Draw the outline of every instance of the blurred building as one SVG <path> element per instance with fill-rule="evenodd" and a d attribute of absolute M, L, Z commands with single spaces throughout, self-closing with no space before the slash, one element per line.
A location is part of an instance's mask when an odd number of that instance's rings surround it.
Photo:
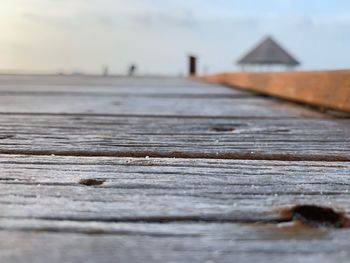
<path fill-rule="evenodd" d="M 260 70 L 285 69 L 290 70 L 295 68 L 300 65 L 300 62 L 296 59 L 279 44 L 271 37 L 269 36 L 260 43 L 239 60 L 238 63 L 242 68 L 243 71 L 247 69 L 252 70 Z"/>

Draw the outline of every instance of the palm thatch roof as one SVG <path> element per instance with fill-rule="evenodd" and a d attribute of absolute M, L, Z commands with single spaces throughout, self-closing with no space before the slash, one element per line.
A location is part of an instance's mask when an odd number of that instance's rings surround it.
<path fill-rule="evenodd" d="M 238 64 L 243 65 L 277 65 L 296 66 L 300 64 L 298 60 L 297 60 L 291 55 L 283 48 L 271 37 L 268 37 L 264 40 L 257 46 L 246 55 L 238 61 Z"/>

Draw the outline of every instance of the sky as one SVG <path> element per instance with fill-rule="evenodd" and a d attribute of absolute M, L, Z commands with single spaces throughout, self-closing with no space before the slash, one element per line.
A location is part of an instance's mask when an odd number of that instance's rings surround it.
<path fill-rule="evenodd" d="M 53 72 L 76 72 L 99 73 L 105 65 L 109 67 L 111 73 L 124 74 L 131 63 L 137 64 L 139 72 L 143 74 L 184 74 L 186 70 L 187 54 L 198 55 L 200 64 L 199 68 L 201 72 L 237 71 L 236 61 L 267 35 L 271 35 L 302 63 L 301 69 L 309 70 L 350 68 L 350 0 L 182 0 L 0 0 L 0 71 Z"/>

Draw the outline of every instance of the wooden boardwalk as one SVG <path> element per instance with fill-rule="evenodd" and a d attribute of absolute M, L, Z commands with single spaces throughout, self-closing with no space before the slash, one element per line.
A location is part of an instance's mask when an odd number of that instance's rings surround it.
<path fill-rule="evenodd" d="M 350 262 L 350 230 L 327 227 L 313 227 L 295 222 L 296 216 L 288 216 L 287 209 L 301 204 L 320 205 L 350 213 L 350 119 L 334 117 L 296 104 L 223 87 L 174 78 L 109 78 L 80 76 L 0 76 L 0 262 L 74 263 L 79 262 L 266 262 Z"/>

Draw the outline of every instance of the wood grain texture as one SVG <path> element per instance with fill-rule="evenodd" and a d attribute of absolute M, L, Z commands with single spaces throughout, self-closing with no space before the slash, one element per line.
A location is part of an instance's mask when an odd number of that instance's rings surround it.
<path fill-rule="evenodd" d="M 79 85 L 67 84 L 53 85 L 49 83 L 40 85 L 36 85 L 30 82 L 26 84 L 5 84 L 0 81 L 0 95 L 25 96 L 46 96 L 50 95 L 61 96 L 134 96 L 142 97 L 149 96 L 161 97 L 160 96 L 177 97 L 181 96 L 186 97 L 190 97 L 190 96 L 199 98 L 204 97 L 214 98 L 217 97 L 222 98 L 226 96 L 228 98 L 232 97 L 255 96 L 255 94 L 247 91 L 229 89 L 225 87 L 217 85 L 203 85 L 196 82 L 190 82 L 186 85 L 175 86 L 164 83 L 164 85 L 153 85 L 147 86 L 137 85 L 133 86 L 123 85 L 112 85 L 108 86 L 102 84 L 92 85 Z"/>
<path fill-rule="evenodd" d="M 166 116 L 170 115 L 193 116 L 231 116 L 242 117 L 246 116 L 253 117 L 324 117 L 324 114 L 289 103 L 255 96 L 251 93 L 233 90 L 217 85 L 213 85 L 177 78 L 119 78 L 113 77 L 109 78 L 82 76 L 9 76 L 0 75 L 0 113 L 41 113 L 64 114 L 112 114 L 135 115 L 157 115 Z"/>
<path fill-rule="evenodd" d="M 8 75 L 0 74 L 0 85 L 7 85 L 15 86 L 22 85 L 32 85 L 50 88 L 57 86 L 72 86 L 75 88 L 80 87 L 115 87 L 126 86 L 131 88 L 136 87 L 142 88 L 147 87 L 152 87 L 156 86 L 161 87 L 167 86 L 173 88 L 195 86 L 213 86 L 209 84 L 190 81 L 184 78 L 178 77 L 137 77 L 130 77 L 116 76 L 107 77 L 88 75 L 12 75 Z"/>
<path fill-rule="evenodd" d="M 207 262 L 233 262 L 250 262 L 256 260 L 260 262 L 346 262 L 349 257 L 349 230 L 338 231 L 331 229 L 302 229 L 294 231 L 269 221 L 279 219 L 278 208 L 299 203 L 311 203 L 342 207 L 346 212 L 350 211 L 348 174 L 350 163 L 254 161 L 227 160 L 99 158 L 43 156 L 38 157 L 0 155 L 0 166 L 2 174 L 0 185 L 0 245 L 0 258 L 2 262 L 113 262 Z M 103 186 L 88 187 L 77 184 L 80 178 L 98 178 L 107 180 Z"/>
<path fill-rule="evenodd" d="M 56 95 L 37 96 L 34 94 L 30 96 L 20 96 L 4 95 L 0 96 L 0 112 L 5 113 L 43 113 L 66 114 L 112 114 L 135 115 L 158 115 L 165 116 L 169 115 L 190 116 L 207 116 L 218 117 L 222 116 L 251 117 L 261 117 L 265 116 L 276 117 L 321 117 L 325 115 L 309 109 L 289 103 L 283 102 L 276 100 L 268 100 L 264 98 L 247 98 L 242 100 L 241 98 L 203 97 L 173 97 L 169 96 L 157 97 L 143 96 L 145 97 L 133 96 L 69 96 L 54 96 Z"/>
<path fill-rule="evenodd" d="M 310 262 L 314 263 L 323 262 L 348 262 L 349 254 L 349 246 L 348 237 L 350 231 L 304 230 L 304 233 L 292 234 L 274 227 L 256 227 L 233 224 L 144 224 L 115 224 L 106 227 L 114 229 L 114 234 L 104 234 L 103 229 L 107 226 L 95 223 L 75 225 L 68 222 L 60 224 L 62 229 L 83 229 L 87 227 L 98 231 L 94 234 L 84 234 L 59 232 L 55 233 L 34 231 L 22 232 L 4 231 L 0 232 L 0 261 L 12 263 L 32 262 L 45 263 L 49 261 L 53 263 L 68 262 L 133 262 L 137 263 L 150 262 L 247 262 L 279 263 Z M 42 223 L 33 223 L 37 225 L 45 225 Z"/>
<path fill-rule="evenodd" d="M 342 119 L 290 119 L 212 118 L 194 118 L 166 117 L 160 118 L 140 116 L 93 116 L 69 115 L 65 116 L 53 115 L 1 115 L 2 124 L 0 128 L 0 153 L 12 153 L 78 155 L 156 157 L 179 157 L 257 159 L 304 160 L 350 160 L 350 141 L 349 136 L 350 120 Z"/>
<path fill-rule="evenodd" d="M 234 160 L 221 160 L 129 158 L 97 158 L 42 156 L 35 157 L 2 155 L 0 161 L 2 176 L 0 183 L 0 204 L 1 218 L 29 218 L 79 221 L 116 222 L 146 222 L 150 223 L 167 222 L 248 222 L 252 223 L 277 220 L 281 217 L 278 208 L 303 203 L 312 203 L 335 206 L 339 206 L 346 211 L 350 211 L 348 174 L 350 163 L 294 162 Z M 89 187 L 78 183 L 82 179 L 97 179 L 106 181 L 103 185 Z"/>
<path fill-rule="evenodd" d="M 68 262 L 243 262 L 349 262 L 349 230 L 336 230 L 329 228 L 290 228 L 291 219 L 286 219 L 279 209 L 301 204 L 313 204 L 333 207 L 350 215 L 349 189 L 350 149 L 349 133 L 350 120 L 334 118 L 297 105 L 217 86 L 175 78 L 108 78 L 81 76 L 1 76 L 0 83 L 0 262 Z"/>

